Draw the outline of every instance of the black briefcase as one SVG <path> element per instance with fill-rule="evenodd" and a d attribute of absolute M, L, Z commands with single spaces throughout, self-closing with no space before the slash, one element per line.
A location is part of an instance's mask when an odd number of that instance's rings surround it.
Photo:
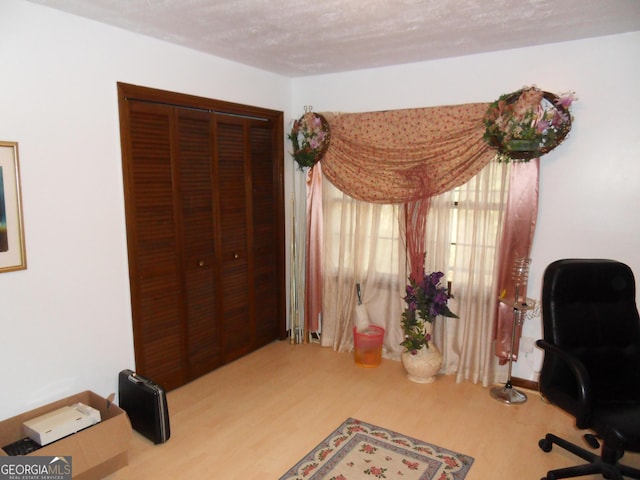
<path fill-rule="evenodd" d="M 163 388 L 151 380 L 141 376 L 128 368 L 119 372 L 119 405 L 128 415 L 133 429 L 158 445 L 165 442 L 170 438 L 170 425 L 166 394 Z"/>

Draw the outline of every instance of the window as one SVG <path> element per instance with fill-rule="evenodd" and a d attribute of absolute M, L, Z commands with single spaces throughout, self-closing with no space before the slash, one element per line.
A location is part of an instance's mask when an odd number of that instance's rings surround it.
<path fill-rule="evenodd" d="M 323 206 L 325 222 L 325 238 L 333 245 L 340 248 L 329 248 L 325 253 L 330 254 L 329 272 L 336 272 L 341 263 L 355 276 L 359 276 L 356 265 L 365 263 L 368 268 L 374 268 L 377 274 L 395 275 L 401 256 L 401 241 L 398 222 L 400 207 L 396 205 L 380 204 L 370 204 L 352 199 L 341 192 L 327 181 L 323 191 Z"/>
<path fill-rule="evenodd" d="M 446 331 L 436 331 L 445 357 L 445 370 L 467 379 L 488 378 L 491 361 L 492 314 L 495 304 L 497 248 L 501 236 L 502 218 L 508 185 L 508 165 L 492 162 L 466 184 L 432 198 L 426 226 L 425 271 L 443 271 L 452 284 L 454 296 L 451 307 L 461 318 L 446 324 Z M 404 307 L 403 297 L 407 280 L 405 244 L 400 225 L 405 210 L 399 205 L 381 205 L 361 202 L 348 198 L 325 180 L 323 187 L 325 275 L 324 282 L 322 344 L 348 352 L 355 300 L 355 285 L 356 281 L 363 283 L 365 303 L 372 323 L 385 327 L 385 350 L 391 354 L 400 354 L 402 337 L 398 319 Z M 435 328 L 443 328 L 441 321 Z"/>

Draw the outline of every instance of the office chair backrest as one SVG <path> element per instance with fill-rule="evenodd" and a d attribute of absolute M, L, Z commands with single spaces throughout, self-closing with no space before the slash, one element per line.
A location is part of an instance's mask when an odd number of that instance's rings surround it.
<path fill-rule="evenodd" d="M 553 262 L 546 269 L 543 277 L 542 306 L 544 339 L 562 348 L 572 349 L 617 348 L 640 344 L 640 320 L 636 304 L 635 282 L 633 273 L 627 265 L 613 260 L 591 259 L 566 259 Z"/>

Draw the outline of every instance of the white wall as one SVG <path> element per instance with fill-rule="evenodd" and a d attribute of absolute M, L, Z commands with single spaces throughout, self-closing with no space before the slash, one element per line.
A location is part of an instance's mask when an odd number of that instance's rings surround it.
<path fill-rule="evenodd" d="M 598 257 L 618 259 L 629 264 L 640 280 L 640 94 L 637 85 L 640 74 L 640 32 L 627 34 L 393 67 L 295 79 L 293 83 L 293 109 L 302 112 L 304 105 L 312 105 L 315 112 L 330 111 L 356 112 L 492 101 L 500 95 L 532 84 L 551 92 L 575 91 L 579 99 L 572 108 L 575 120 L 569 137 L 561 146 L 541 159 L 540 204 L 529 279 L 529 296 L 538 299 L 543 270 L 552 260 L 568 257 Z M 521 352 L 520 359 L 514 366 L 514 376 L 535 380 L 541 354 L 536 348 L 533 353 Z M 525 322 L 524 335 L 534 340 L 542 336 L 539 317 Z"/>
<path fill-rule="evenodd" d="M 290 79 L 130 33 L 19 0 L 0 1 L 0 141 L 18 141 L 28 269 L 0 274 L 0 363 L 2 371 L 0 390 L 0 419 L 88 388 L 104 396 L 116 391 L 117 371 L 134 366 L 128 275 L 116 82 L 119 81 L 284 111 L 288 110 L 291 91 Z"/>

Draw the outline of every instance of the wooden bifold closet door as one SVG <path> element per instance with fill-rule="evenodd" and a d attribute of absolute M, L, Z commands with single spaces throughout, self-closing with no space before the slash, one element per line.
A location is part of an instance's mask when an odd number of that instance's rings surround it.
<path fill-rule="evenodd" d="M 282 113 L 118 83 L 119 97 L 135 356 L 137 370 L 170 390 L 285 335 L 284 300 L 284 243 L 282 149 Z"/>

